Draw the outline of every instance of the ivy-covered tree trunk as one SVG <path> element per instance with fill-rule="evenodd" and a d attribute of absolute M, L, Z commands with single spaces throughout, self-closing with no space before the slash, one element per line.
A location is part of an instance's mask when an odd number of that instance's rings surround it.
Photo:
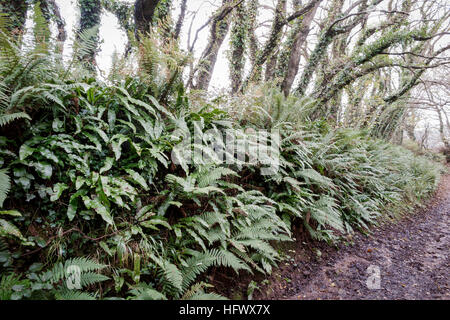
<path fill-rule="evenodd" d="M 79 58 L 85 65 L 89 69 L 94 70 L 96 65 L 95 58 L 98 51 L 99 35 L 99 28 L 101 20 L 101 12 L 102 8 L 100 0 L 79 0 L 80 10 L 80 18 L 79 33 L 77 38 L 80 43 L 80 45 L 84 47 L 83 54 Z"/>
<path fill-rule="evenodd" d="M 385 106 L 375 122 L 374 126 L 372 130 L 372 135 L 388 140 L 392 139 L 399 128 L 405 114 L 406 110 L 405 105 L 405 101 L 399 101 L 396 103 L 390 104 Z"/>
<path fill-rule="evenodd" d="M 136 0 L 135 4 L 134 13 L 136 32 L 136 37 L 139 38 L 139 33 L 144 34 L 150 32 L 150 27 L 152 23 L 156 9 L 158 5 L 161 0 Z"/>
<path fill-rule="evenodd" d="M 438 114 L 439 124 L 439 132 L 441 139 L 444 144 L 444 147 L 448 150 L 450 150 L 450 143 L 449 139 L 445 134 L 445 130 L 444 126 L 443 115 L 442 114 L 446 115 L 445 112 L 445 111 L 442 107 L 442 110 L 439 106 L 435 105 L 436 113 Z"/>
<path fill-rule="evenodd" d="M 312 0 L 289 17 L 285 17 L 286 13 L 286 0 L 278 0 L 273 21 L 268 39 L 261 50 L 259 50 L 249 75 L 242 84 L 241 89 L 244 91 L 247 86 L 250 82 L 257 82 L 263 66 L 267 61 L 266 70 L 266 78 L 272 78 L 276 66 L 276 62 L 272 58 L 275 52 L 278 48 L 284 26 L 288 23 L 298 18 L 312 9 L 318 0 Z"/>
<path fill-rule="evenodd" d="M 28 6 L 27 2 L 23 0 L 0 0 L 0 12 L 9 16 L 10 22 L 7 27 L 10 32 L 17 36 L 23 34 L 26 18 Z"/>
<path fill-rule="evenodd" d="M 313 8 L 298 20 L 293 30 L 295 37 L 291 45 L 291 49 L 288 62 L 285 68 L 284 74 L 285 74 L 281 87 L 282 90 L 285 96 L 289 95 L 293 83 L 296 76 L 298 72 L 301 55 L 301 50 L 305 43 L 310 30 L 311 24 L 312 22 L 318 7 L 321 2 L 322 1 L 318 1 Z"/>
<path fill-rule="evenodd" d="M 230 40 L 231 53 L 229 66 L 230 66 L 231 93 L 237 92 L 242 82 L 243 69 L 245 62 L 245 58 L 244 54 L 245 52 L 248 34 L 248 25 L 246 8 L 244 2 L 237 6 L 237 7 L 233 17 Z"/>
<path fill-rule="evenodd" d="M 276 75 L 279 79 L 284 79 L 286 75 L 288 67 L 289 58 L 293 49 L 293 44 L 296 37 L 298 33 L 298 31 L 301 21 L 295 21 L 288 27 L 290 28 L 287 33 L 286 38 L 283 43 L 281 47 L 277 58 Z M 293 8 L 296 9 L 301 6 L 301 0 L 293 0 Z"/>
<path fill-rule="evenodd" d="M 318 42 L 315 47 L 311 54 L 306 66 L 304 69 L 300 78 L 300 83 L 296 89 L 296 93 L 300 96 L 304 94 L 312 78 L 314 73 L 318 68 L 326 56 L 328 47 L 332 42 L 335 37 L 340 34 L 346 32 L 346 30 L 340 30 L 332 25 L 333 22 L 340 12 L 343 6 L 344 0 L 333 0 L 328 16 L 324 24 L 320 34 Z"/>
<path fill-rule="evenodd" d="M 65 26 L 65 22 L 61 15 L 58 4 L 53 0 L 40 0 L 40 7 L 44 17 L 49 24 L 52 19 L 56 24 L 58 32 L 57 36 L 58 46 L 61 53 L 62 53 L 64 43 L 67 37 Z"/>
<path fill-rule="evenodd" d="M 266 78 L 271 78 L 272 73 L 274 66 L 274 62 L 271 58 L 278 46 L 281 38 L 283 28 L 285 24 L 286 5 L 287 1 L 285 0 L 278 0 L 275 12 L 275 15 L 272 24 L 270 33 L 269 38 L 265 44 L 263 49 L 258 53 L 255 63 L 251 71 L 249 76 L 246 80 L 245 86 L 249 82 L 253 82 L 257 81 L 256 75 L 258 75 L 266 61 L 271 60 L 270 63 L 268 63 L 266 71 Z"/>
<path fill-rule="evenodd" d="M 172 6 L 173 0 L 160 0 L 155 11 L 152 23 L 154 25 L 159 25 L 162 32 L 162 36 L 166 42 L 173 39 L 174 33 L 174 28 L 172 18 Z"/>
<path fill-rule="evenodd" d="M 203 53 L 200 61 L 197 67 L 198 73 L 195 84 L 192 88 L 196 89 L 207 90 L 209 86 L 219 50 L 225 38 L 229 28 L 231 15 L 226 13 L 233 1 L 231 0 L 222 0 L 222 6 L 215 15 L 212 22 L 209 40 L 206 48 Z"/>
<path fill-rule="evenodd" d="M 187 5 L 187 0 L 181 0 L 180 10 L 180 14 L 177 20 L 177 22 L 175 26 L 174 35 L 174 39 L 178 40 L 181 32 L 181 29 L 183 25 L 186 13 Z"/>
<path fill-rule="evenodd" d="M 259 46 L 258 40 L 256 35 L 255 30 L 257 26 L 257 20 L 259 3 L 258 0 L 249 0 L 247 11 L 248 22 L 249 49 L 249 56 L 251 64 L 252 71 L 255 67 Z M 254 78 L 259 80 L 261 74 L 260 72 L 255 74 Z"/>

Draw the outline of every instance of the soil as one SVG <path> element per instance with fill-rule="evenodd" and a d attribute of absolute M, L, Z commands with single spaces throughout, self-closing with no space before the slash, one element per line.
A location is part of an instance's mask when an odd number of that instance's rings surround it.
<path fill-rule="evenodd" d="M 214 279 L 215 289 L 232 299 L 247 299 L 250 280 L 254 281 L 258 287 L 253 293 L 253 299 L 263 299 L 272 300 L 277 299 L 300 300 L 341 299 L 345 300 L 364 299 L 437 299 L 450 300 L 450 175 L 444 175 L 435 194 L 422 208 L 405 215 L 401 219 L 372 228 L 370 234 L 356 233 L 349 239 L 334 246 L 306 238 L 306 233 L 301 233 L 295 242 L 285 244 L 279 249 L 287 253 L 288 257 L 273 272 L 271 276 L 257 275 L 251 278 L 247 276 L 228 275 L 224 273 Z"/>
<path fill-rule="evenodd" d="M 297 240 L 289 251 L 290 259 L 284 262 L 253 295 L 253 299 L 287 299 L 291 300 L 306 299 L 439 299 L 450 300 L 450 175 L 445 175 L 442 179 L 434 197 L 428 201 L 425 208 L 404 216 L 401 220 L 394 223 L 388 223 L 373 229 L 369 236 L 358 232 L 346 243 L 341 243 L 335 247 L 324 243 L 302 240 Z"/>

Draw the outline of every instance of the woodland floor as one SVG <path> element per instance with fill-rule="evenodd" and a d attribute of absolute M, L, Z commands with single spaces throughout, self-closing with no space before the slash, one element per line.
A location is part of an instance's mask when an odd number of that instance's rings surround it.
<path fill-rule="evenodd" d="M 291 300 L 306 299 L 443 299 L 450 300 L 450 174 L 443 177 L 435 194 L 427 203 L 426 207 L 408 215 L 394 223 L 387 223 L 373 229 L 370 235 L 356 234 L 347 242 L 334 247 L 327 244 L 304 239 L 291 243 L 285 248 L 290 256 L 290 260 L 283 262 L 265 282 L 263 277 L 255 277 L 259 287 L 253 295 L 253 299 L 287 299 Z M 380 268 L 380 289 L 368 289 L 366 282 L 370 274 L 366 271 L 371 264 Z M 246 298 L 246 289 L 249 281 L 233 288 L 226 294 L 233 299 Z"/>

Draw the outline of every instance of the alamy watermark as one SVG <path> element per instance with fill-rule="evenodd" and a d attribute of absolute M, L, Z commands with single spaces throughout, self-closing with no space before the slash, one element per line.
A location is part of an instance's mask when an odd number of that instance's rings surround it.
<path fill-rule="evenodd" d="M 374 265 L 370 265 L 367 269 L 366 271 L 369 276 L 368 277 L 366 281 L 366 285 L 368 289 L 376 290 L 381 289 L 381 270 L 379 266 Z"/>
<path fill-rule="evenodd" d="M 81 270 L 79 266 L 73 265 L 69 265 L 66 270 L 66 274 L 68 275 L 66 281 L 67 288 L 71 290 L 77 289 L 81 289 L 82 288 L 81 283 Z"/>
<path fill-rule="evenodd" d="M 216 128 L 203 131 L 203 126 L 201 121 L 194 121 L 194 132 L 193 136 L 187 127 L 176 129 L 172 135 L 180 141 L 174 147 L 171 154 L 172 161 L 176 164 L 183 165 L 191 164 L 202 165 L 213 164 L 218 165 L 225 164 L 241 166 L 256 165 L 261 165 L 261 175 L 273 175 L 277 173 L 280 165 L 280 134 L 278 129 L 274 129 L 270 131 L 264 130 L 257 130 L 250 128 L 245 130 L 235 129 L 230 129 L 220 130 Z"/>

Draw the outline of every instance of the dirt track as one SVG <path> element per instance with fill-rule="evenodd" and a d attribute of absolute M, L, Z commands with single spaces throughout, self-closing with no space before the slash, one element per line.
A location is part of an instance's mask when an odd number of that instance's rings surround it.
<path fill-rule="evenodd" d="M 427 208 L 412 214 L 395 224 L 387 224 L 375 229 L 369 237 L 359 234 L 352 238 L 354 245 L 341 244 L 337 248 L 319 243 L 298 243 L 292 255 L 293 261 L 282 266 L 271 276 L 270 281 L 254 298 L 261 299 L 450 299 L 450 174 L 442 178 L 437 194 L 429 201 Z M 377 289 L 377 270 L 379 274 L 379 289 Z M 318 249 L 321 253 L 320 257 L 316 254 Z M 369 277 L 369 285 L 372 289 L 368 288 L 367 282 Z"/>

